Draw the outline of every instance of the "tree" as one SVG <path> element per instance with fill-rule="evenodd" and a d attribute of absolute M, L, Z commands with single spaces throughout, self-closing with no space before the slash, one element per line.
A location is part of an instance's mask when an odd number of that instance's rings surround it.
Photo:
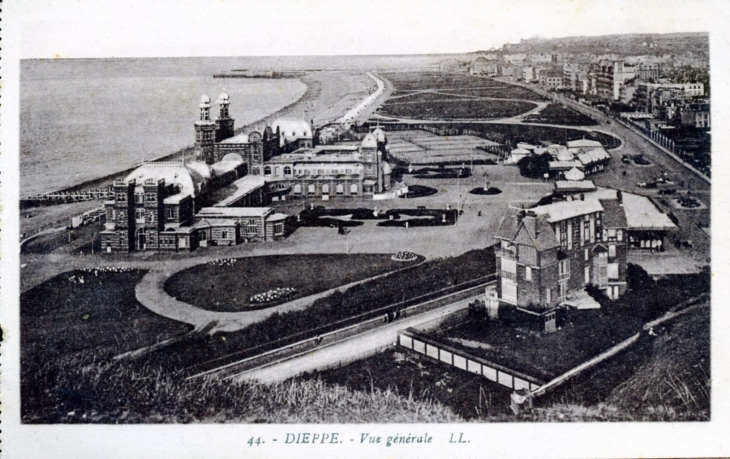
<path fill-rule="evenodd" d="M 544 153 L 539 155 L 526 156 L 519 160 L 517 164 L 520 169 L 520 175 L 531 178 L 543 178 L 544 174 L 550 172 L 549 164 L 553 157 L 548 153 Z"/>

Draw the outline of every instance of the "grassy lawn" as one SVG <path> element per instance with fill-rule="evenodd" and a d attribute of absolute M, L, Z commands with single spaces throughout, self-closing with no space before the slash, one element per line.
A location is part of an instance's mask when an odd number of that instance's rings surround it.
<path fill-rule="evenodd" d="M 219 311 L 237 311 L 249 309 L 253 306 L 248 300 L 253 296 L 278 288 L 295 288 L 297 293 L 277 303 L 322 292 L 346 284 L 413 265 L 423 260 L 423 257 L 413 262 L 398 262 L 391 260 L 391 254 L 317 254 L 313 255 L 293 255 L 240 258 L 229 264 L 206 264 L 193 267 L 175 274 L 166 282 L 165 289 L 173 297 L 205 309 Z"/>
<path fill-rule="evenodd" d="M 553 334 L 539 334 L 523 328 L 509 326 L 499 322 L 491 322 L 475 319 L 467 321 L 454 328 L 432 332 L 430 336 L 441 341 L 494 362 L 541 379 L 551 379 L 610 348 L 639 331 L 644 323 L 658 317 L 679 302 L 709 290 L 709 273 L 670 276 L 657 282 L 645 275 L 641 275 L 640 268 L 631 265 L 630 274 L 634 274 L 630 291 L 618 300 L 601 299 L 602 308 L 598 310 L 568 312 L 562 329 Z"/>
<path fill-rule="evenodd" d="M 593 126 L 599 124 L 594 119 L 590 117 L 565 107 L 559 104 L 552 103 L 548 105 L 536 115 L 530 115 L 523 120 L 526 122 L 567 125 L 574 126 Z"/>
<path fill-rule="evenodd" d="M 268 385 L 212 379 L 205 381 L 188 381 L 178 375 L 148 367 L 123 363 L 101 363 L 75 358 L 64 370 L 53 375 L 60 389 L 55 391 L 44 410 L 24 413 L 23 423 L 111 424 L 210 423 L 368 423 L 397 422 L 406 423 L 455 422 L 462 421 L 449 408 L 439 403 L 409 399 L 390 391 L 376 389 L 368 392 L 354 391 L 341 386 L 331 386 L 319 381 L 290 381 Z M 48 375 L 44 373 L 37 376 L 46 379 Z"/>
<path fill-rule="evenodd" d="M 21 342 L 21 408 L 24 415 L 37 415 L 52 406 L 54 397 L 66 389 L 57 382 L 58 374 L 71 362 L 79 359 L 94 360 L 104 360 L 121 353 L 157 343 L 162 340 L 183 334 L 190 330 L 189 326 L 159 316 L 149 311 L 136 301 L 134 288 L 146 271 L 134 271 L 126 272 L 97 272 L 76 271 L 64 273 L 22 294 L 20 300 Z"/>
<path fill-rule="evenodd" d="M 382 74 L 391 81 L 397 90 L 396 95 L 405 95 L 409 91 L 427 90 L 431 89 L 446 92 L 452 92 L 456 95 L 463 95 L 512 99 L 545 100 L 539 94 L 524 88 L 490 79 L 481 78 L 463 74 L 452 74 L 437 72 L 399 72 Z M 402 99 L 407 101 L 409 98 Z"/>
<path fill-rule="evenodd" d="M 511 390 L 503 386 L 493 383 L 482 376 L 466 372 L 409 351 L 395 348 L 338 368 L 301 376 L 303 380 L 320 380 L 330 385 L 344 386 L 351 390 L 368 393 L 373 390 L 392 391 L 401 396 L 418 401 L 430 402 L 435 401 L 450 408 L 453 412 L 466 420 L 478 419 L 484 416 L 506 415 L 509 411 L 509 398 Z"/>
<path fill-rule="evenodd" d="M 386 103 L 379 109 L 379 113 L 386 116 L 421 119 L 468 119 L 472 118 L 489 119 L 510 117 L 515 116 L 535 108 L 534 104 L 528 102 L 518 101 L 492 100 L 448 100 L 441 100 L 407 103 Z"/>

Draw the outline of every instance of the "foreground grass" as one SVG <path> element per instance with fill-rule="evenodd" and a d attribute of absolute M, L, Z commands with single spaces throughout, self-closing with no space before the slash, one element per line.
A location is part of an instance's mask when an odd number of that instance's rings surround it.
<path fill-rule="evenodd" d="M 341 386 L 327 386 L 321 381 L 295 381 L 266 385 L 244 382 L 220 381 L 212 379 L 191 382 L 160 370 L 119 363 L 88 363 L 73 357 L 58 365 L 52 362 L 39 369 L 36 378 L 46 389 L 49 404 L 36 411 L 23 413 L 23 423 L 220 423 L 225 422 L 248 423 L 370 423 L 382 422 L 405 423 L 457 422 L 461 419 L 446 407 L 436 402 L 403 397 L 392 391 L 376 389 L 366 392 L 356 392 Z"/>
<path fill-rule="evenodd" d="M 53 382 L 40 380 L 38 375 L 50 367 L 62 368 L 69 356 L 80 358 L 102 361 L 122 353 L 151 345 L 163 340 L 183 335 L 193 327 L 154 314 L 136 301 L 134 287 L 146 272 L 141 270 L 128 271 L 120 270 L 92 270 L 66 272 L 22 294 L 20 300 L 21 362 L 21 408 L 24 413 L 32 413 L 45 409 L 50 402 L 49 391 Z"/>
<path fill-rule="evenodd" d="M 401 348 L 395 348 L 362 360 L 356 361 L 342 367 L 302 376 L 303 380 L 323 381 L 335 387 L 344 386 L 352 390 L 368 393 L 374 389 L 407 395 L 408 399 L 412 399 L 429 402 L 435 400 L 448 407 L 459 416 L 466 420 L 472 420 L 509 415 L 510 411 L 508 407 L 511 390 L 503 386 L 492 383 L 482 376 L 460 370 Z"/>

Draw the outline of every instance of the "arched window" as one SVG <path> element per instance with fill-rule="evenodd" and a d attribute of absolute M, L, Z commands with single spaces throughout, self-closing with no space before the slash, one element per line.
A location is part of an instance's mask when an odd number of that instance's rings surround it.
<path fill-rule="evenodd" d="M 292 170 L 290 166 L 285 166 L 284 169 L 284 175 L 292 175 Z"/>
<path fill-rule="evenodd" d="M 357 194 L 358 192 L 358 188 L 357 184 L 352 184 L 350 188 L 350 193 L 353 194 Z"/>
<path fill-rule="evenodd" d="M 302 190 L 302 188 L 300 184 L 296 184 L 294 187 L 294 194 L 301 194 Z"/>
<path fill-rule="evenodd" d="M 264 169 L 264 175 L 267 176 L 271 176 L 272 171 L 270 166 L 265 166 Z"/>
<path fill-rule="evenodd" d="M 338 184 L 336 187 L 336 194 L 341 195 L 344 193 L 344 187 L 342 184 Z"/>
<path fill-rule="evenodd" d="M 315 194 L 315 186 L 314 184 L 310 184 L 308 187 L 308 194 L 312 195 Z"/>
<path fill-rule="evenodd" d="M 330 186 L 328 184 L 324 184 L 322 187 L 322 193 L 324 194 L 328 194 L 330 190 Z"/>

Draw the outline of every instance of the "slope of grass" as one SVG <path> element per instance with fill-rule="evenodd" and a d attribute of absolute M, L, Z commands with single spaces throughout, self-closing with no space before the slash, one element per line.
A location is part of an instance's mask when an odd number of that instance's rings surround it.
<path fill-rule="evenodd" d="M 60 365 L 47 364 L 36 374 L 39 381 L 53 387 L 49 394 L 50 403 L 41 410 L 23 413 L 23 423 L 197 423 L 219 422 L 312 423 L 357 423 L 396 422 L 409 423 L 452 422 L 461 420 L 450 409 L 436 402 L 410 399 L 388 390 L 374 389 L 368 393 L 352 391 L 340 386 L 327 386 L 320 381 L 297 381 L 266 385 L 241 382 L 211 380 L 189 382 L 177 376 L 157 370 L 127 364 L 91 363 L 70 356 Z"/>

